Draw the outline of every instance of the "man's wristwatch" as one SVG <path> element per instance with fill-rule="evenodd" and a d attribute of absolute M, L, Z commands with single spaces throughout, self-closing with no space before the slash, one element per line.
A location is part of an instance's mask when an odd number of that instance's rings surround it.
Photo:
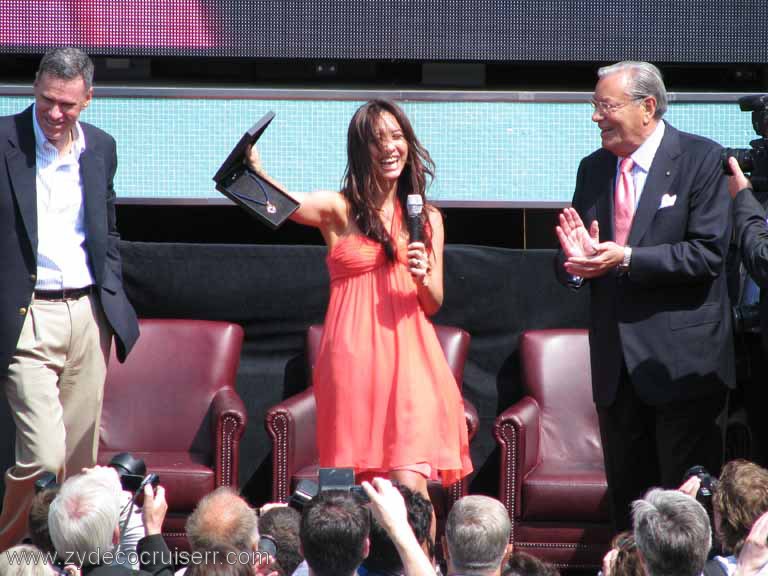
<path fill-rule="evenodd" d="M 622 261 L 619 265 L 618 269 L 620 273 L 628 273 L 631 260 L 632 250 L 630 246 L 623 246 L 624 253 Z"/>

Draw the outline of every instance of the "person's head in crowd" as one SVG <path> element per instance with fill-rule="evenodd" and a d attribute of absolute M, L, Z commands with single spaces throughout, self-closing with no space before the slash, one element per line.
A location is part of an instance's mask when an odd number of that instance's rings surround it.
<path fill-rule="evenodd" d="M 556 567 L 533 556 L 525 552 L 517 551 L 509 555 L 508 559 L 503 568 L 502 572 L 502 576 L 559 576 L 559 572 Z"/>
<path fill-rule="evenodd" d="M 508 549 L 511 525 L 507 511 L 501 502 L 488 496 L 470 495 L 460 499 L 453 505 L 447 519 L 445 531 L 445 548 L 448 564 L 448 574 L 460 574 L 464 576 L 482 576 L 500 574 Z"/>
<path fill-rule="evenodd" d="M 645 576 L 645 572 L 637 545 L 633 533 L 629 531 L 625 531 L 616 535 L 611 542 L 611 549 L 605 558 L 610 558 L 610 569 L 605 570 L 605 559 L 603 573 L 612 576 Z"/>
<path fill-rule="evenodd" d="M 49 506 L 48 523 L 51 539 L 59 555 L 74 554 L 79 558 L 85 560 L 84 566 L 100 563 L 104 554 L 112 552 L 120 537 L 119 525 L 121 492 L 121 484 L 115 469 L 107 467 L 95 467 L 75 476 L 71 477 L 62 484 L 57 495 Z"/>
<path fill-rule="evenodd" d="M 625 61 L 598 69 L 598 79 L 593 98 L 594 111 L 591 119 L 601 128 L 602 147 L 620 157 L 630 156 L 653 132 L 667 109 L 667 94 L 660 71 L 652 63 Z"/>
<path fill-rule="evenodd" d="M 56 572 L 49 563 L 41 560 L 46 554 L 36 546 L 25 544 L 21 544 L 7 549 L 0 554 L 0 576 L 54 576 Z"/>
<path fill-rule="evenodd" d="M 428 152 L 419 141 L 408 118 L 398 105 L 388 100 L 372 100 L 363 105 L 355 112 L 348 127 L 347 148 L 348 158 L 342 193 L 349 203 L 352 213 L 361 232 L 384 246 L 388 258 L 393 259 L 394 254 L 389 233 L 383 224 L 377 210 L 377 203 L 393 186 L 397 186 L 397 200 L 404 210 L 408 194 L 421 195 L 423 203 L 427 205 L 425 193 L 428 178 L 434 176 L 434 164 Z M 428 248 L 431 232 L 428 219 L 425 225 L 425 235 Z"/>
<path fill-rule="evenodd" d="M 48 517 L 50 505 L 58 493 L 58 487 L 43 490 L 35 494 L 30 507 L 28 525 L 30 540 L 33 545 L 45 552 L 53 552 L 55 549 L 50 536 L 50 532 L 48 524 Z"/>
<path fill-rule="evenodd" d="M 219 487 L 201 499 L 193 512 L 188 518 L 186 524 L 187 537 L 193 551 L 211 550 L 220 546 L 231 546 L 242 551 L 257 550 L 259 535 L 257 514 L 250 506 L 236 491 L 229 487 Z"/>
<path fill-rule="evenodd" d="M 299 535 L 301 520 L 301 514 L 296 510 L 288 506 L 275 506 L 262 513 L 258 522 L 260 536 L 269 536 L 274 540 L 277 550 L 274 563 L 272 567 L 280 576 L 290 576 L 303 559 Z"/>
<path fill-rule="evenodd" d="M 768 511 L 768 470 L 754 463 L 739 459 L 729 462 L 724 466 L 712 499 L 715 530 L 720 541 L 723 551 L 731 554 L 738 555 L 753 524 L 764 512 Z"/>
<path fill-rule="evenodd" d="M 401 484 L 396 486 L 403 497 L 408 515 L 408 522 L 417 540 L 428 557 L 434 562 L 434 543 L 431 539 L 430 532 L 432 520 L 432 504 L 420 493 Z M 370 550 L 369 554 L 362 563 L 369 573 L 390 574 L 402 573 L 403 567 L 401 558 L 394 544 L 383 527 L 374 518 L 371 523 L 370 534 Z"/>
<path fill-rule="evenodd" d="M 48 141 L 57 147 L 67 145 L 73 135 L 73 129 L 82 111 L 91 101 L 93 93 L 93 63 L 87 54 L 76 48 L 66 47 L 51 50 L 44 55 L 40 63 L 34 83 L 35 105 L 35 117 L 40 128 Z"/>
<path fill-rule="evenodd" d="M 644 497 L 632 503 L 632 514 L 635 540 L 648 576 L 700 576 L 705 563 L 712 543 L 709 517 L 703 506 L 693 498 L 678 490 L 665 490 L 656 488 L 648 491 Z"/>
<path fill-rule="evenodd" d="M 300 531 L 302 550 L 312 576 L 351 576 L 369 553 L 370 512 L 350 493 L 345 491 L 327 490 L 320 493 L 305 505 L 302 515 Z"/>
<path fill-rule="evenodd" d="M 219 544 L 200 553 L 196 558 L 187 568 L 184 576 L 254 576 L 251 560 L 250 552 L 232 546 Z"/>

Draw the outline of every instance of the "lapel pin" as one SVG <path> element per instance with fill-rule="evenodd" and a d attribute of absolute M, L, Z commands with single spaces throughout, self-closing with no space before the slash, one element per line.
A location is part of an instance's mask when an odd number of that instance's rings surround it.
<path fill-rule="evenodd" d="M 668 169 L 668 172 L 667 170 L 665 174 L 668 178 L 671 174 L 671 173 Z"/>

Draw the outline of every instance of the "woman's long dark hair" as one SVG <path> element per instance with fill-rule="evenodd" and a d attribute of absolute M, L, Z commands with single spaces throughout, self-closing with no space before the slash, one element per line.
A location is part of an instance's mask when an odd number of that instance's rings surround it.
<path fill-rule="evenodd" d="M 374 202 L 378 185 L 376 181 L 369 145 L 377 140 L 375 129 L 376 122 L 382 113 L 388 112 L 396 119 L 401 128 L 408 147 L 408 154 L 405 166 L 398 180 L 396 209 L 403 213 L 408 194 L 419 194 L 427 208 L 426 196 L 427 176 L 431 181 L 434 177 L 434 164 L 428 152 L 421 144 L 417 138 L 410 122 L 401 108 L 391 101 L 383 100 L 372 100 L 360 107 L 354 115 L 349 125 L 347 146 L 348 160 L 341 191 L 349 203 L 351 214 L 362 234 L 382 244 L 389 261 L 395 260 L 395 249 L 390 235 L 382 223 Z M 421 215 L 425 233 L 425 244 L 431 249 L 431 229 L 425 208 Z"/>

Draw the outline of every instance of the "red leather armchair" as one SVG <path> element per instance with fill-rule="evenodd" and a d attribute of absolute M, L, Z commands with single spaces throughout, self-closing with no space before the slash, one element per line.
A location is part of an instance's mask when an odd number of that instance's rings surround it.
<path fill-rule="evenodd" d="M 597 413 L 592 398 L 588 335 L 586 330 L 564 329 L 526 331 L 521 336 L 520 349 L 524 397 L 496 418 L 494 433 L 501 450 L 500 499 L 508 509 L 512 523 L 511 540 L 516 550 L 523 550 L 562 567 L 571 568 L 597 567 L 609 547 L 612 531 Z"/>
<path fill-rule="evenodd" d="M 247 419 L 245 406 L 235 390 L 235 380 L 243 338 L 243 328 L 233 323 L 195 320 L 141 319 L 140 324 L 141 335 L 124 365 L 118 362 L 113 351 L 108 367 L 101 424 L 99 463 L 106 464 L 116 452 L 129 452 L 145 461 L 148 471 L 159 473 L 161 484 L 165 487 L 169 508 L 163 529 L 164 536 L 170 547 L 188 548 L 185 530 L 186 519 L 202 496 L 222 485 L 236 486 L 238 481 L 239 444 Z"/>
<path fill-rule="evenodd" d="M 307 358 L 310 371 L 310 387 L 270 409 L 266 415 L 265 426 L 273 442 L 272 465 L 272 501 L 286 502 L 297 481 L 306 478 L 316 480 L 318 456 L 315 440 L 316 428 L 315 400 L 311 386 L 311 371 L 314 366 L 323 330 L 322 325 L 312 325 L 307 332 Z M 444 326 L 435 326 L 439 340 L 458 385 L 462 386 L 464 367 L 469 350 L 470 334 L 459 328 Z M 449 486 L 445 494 L 438 483 L 430 483 L 430 495 L 436 510 L 436 514 L 440 519 L 454 502 L 467 492 L 466 479 Z M 479 419 L 475 407 L 465 399 L 464 403 L 469 439 L 473 438 L 479 426 Z"/>

